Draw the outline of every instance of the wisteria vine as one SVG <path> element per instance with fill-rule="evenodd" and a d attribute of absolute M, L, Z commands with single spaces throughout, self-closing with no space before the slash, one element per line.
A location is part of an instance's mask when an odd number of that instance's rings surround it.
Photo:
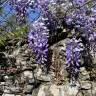
<path fill-rule="evenodd" d="M 70 78 L 75 81 L 78 76 L 80 68 L 80 60 L 82 56 L 82 54 L 81 54 L 85 49 L 86 45 L 88 45 L 92 46 L 96 44 L 96 0 L 55 0 L 11 0 L 11 3 L 14 7 L 17 13 L 17 20 L 24 23 L 24 20 L 27 14 L 28 7 L 30 7 L 32 9 L 39 8 L 41 11 L 41 15 L 39 19 L 31 24 L 29 29 L 28 38 L 29 45 L 33 50 L 36 56 L 36 62 L 39 64 L 46 64 L 48 61 L 48 49 L 50 45 L 51 44 L 48 44 L 49 37 L 53 34 L 57 34 L 58 32 L 62 32 L 63 29 L 70 30 L 70 32 L 68 31 L 69 32 L 67 37 L 65 37 L 69 40 L 66 43 L 66 53 L 65 51 L 66 57 L 66 68 L 69 74 L 70 74 Z M 91 54 L 91 51 L 96 53 L 96 51 L 94 50 L 92 51 L 92 47 L 90 50 L 91 50 L 90 52 Z M 72 30 L 74 30 L 73 34 L 72 31 Z M 92 6 L 89 6 L 90 5 Z"/>
<path fill-rule="evenodd" d="M 36 62 L 39 64 L 43 64 L 47 63 L 48 53 L 48 30 L 44 23 L 43 24 L 42 20 L 37 20 L 39 21 L 35 21 L 34 24 L 33 23 L 30 29 L 30 31 L 28 35 L 28 39 L 29 45 L 33 50 L 33 51 L 36 55 Z"/>

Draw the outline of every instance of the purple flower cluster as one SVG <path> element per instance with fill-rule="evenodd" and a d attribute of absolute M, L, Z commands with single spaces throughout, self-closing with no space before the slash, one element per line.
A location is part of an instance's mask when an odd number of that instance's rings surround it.
<path fill-rule="evenodd" d="M 95 31 L 96 25 L 96 13 L 94 11 L 96 7 L 96 6 L 89 8 L 87 4 L 84 4 L 88 1 L 86 0 L 73 0 L 74 7 L 76 3 L 77 4 L 81 6 L 80 8 L 72 11 L 71 13 L 67 14 L 65 18 L 66 22 L 66 23 L 68 26 L 73 25 L 74 27 L 73 28 L 77 30 L 76 33 L 78 31 L 80 33 L 81 37 L 87 38 L 86 39 L 88 44 L 93 44 L 91 43 L 96 41 L 96 29 Z M 96 1 L 95 3 L 94 0 L 93 1 L 93 3 L 96 5 Z"/>
<path fill-rule="evenodd" d="M 67 40 L 66 45 L 66 68 L 70 76 L 69 76 L 72 80 L 76 81 L 75 80 L 79 73 L 80 67 L 81 57 L 81 53 L 84 49 L 83 43 L 82 45 L 80 38 L 78 41 L 75 37 L 71 39 L 69 39 Z"/>
<path fill-rule="evenodd" d="M 96 26 L 96 12 L 94 15 L 94 13 L 91 9 L 93 8 L 91 8 L 86 5 L 82 7 L 81 7 L 78 9 L 72 11 L 70 15 L 70 13 L 68 14 L 67 14 L 66 18 L 66 22 L 68 17 L 68 20 L 71 20 L 69 21 L 75 24 L 75 27 L 79 26 L 77 27 L 84 29 L 83 32 L 85 32 L 85 29 L 83 28 L 88 28 L 87 32 L 88 30 L 88 34 L 90 30 L 91 32 L 92 28 Z M 72 0 L 75 1 L 79 1 L 77 2 L 82 1 L 86 1 L 84 0 Z M 83 4 L 85 4 L 84 2 Z M 96 2 L 95 3 L 96 5 Z M 74 3 L 73 2 L 73 4 L 74 4 Z M 80 3 L 80 5 L 81 5 L 81 4 Z M 96 6 L 95 5 L 95 7 L 96 7 Z"/>
<path fill-rule="evenodd" d="M 47 57 L 48 59 L 47 55 L 48 57 L 48 30 L 44 23 L 42 22 L 40 21 L 42 20 L 37 20 L 39 21 L 35 21 L 30 27 L 29 34 L 28 33 L 28 38 L 29 46 L 33 49 L 33 53 L 34 52 L 36 56 L 36 60 L 37 64 L 45 64 L 43 63 L 47 62 Z"/>
<path fill-rule="evenodd" d="M 24 23 L 25 21 L 25 19 L 27 15 L 27 10 L 29 6 L 32 6 L 33 2 L 33 0 L 10 0 L 10 4 L 14 7 L 16 11 L 17 21 L 21 22 L 19 23 Z"/>
<path fill-rule="evenodd" d="M 88 1 L 86 0 L 73 0 L 73 4 L 81 6 L 82 5 L 86 2 L 84 1 Z"/>

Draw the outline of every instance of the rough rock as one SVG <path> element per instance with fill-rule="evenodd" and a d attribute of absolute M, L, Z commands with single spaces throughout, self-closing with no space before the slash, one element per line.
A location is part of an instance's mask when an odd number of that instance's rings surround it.
<path fill-rule="evenodd" d="M 53 51 L 57 48 L 58 55 L 59 59 L 56 62 L 58 61 L 58 64 L 60 64 L 60 71 L 57 70 L 57 72 L 61 74 L 62 79 L 61 84 L 59 81 L 59 85 L 56 85 L 56 82 L 52 82 L 54 81 L 54 71 L 50 70 L 48 74 L 45 73 L 41 68 L 41 66 L 36 64 L 35 61 L 34 56 L 32 53 L 32 48 L 31 50 L 28 46 L 28 44 L 24 43 L 26 40 L 25 41 L 20 39 L 21 40 L 16 39 L 15 42 L 13 39 L 14 44 L 10 44 L 6 46 L 8 47 L 9 45 L 9 48 L 8 50 L 7 48 L 4 52 L 0 52 L 0 64 L 4 67 L 2 64 L 4 64 L 8 67 L 4 68 L 7 70 L 0 70 L 0 94 L 3 94 L 1 96 L 96 96 L 96 83 L 95 79 L 93 80 L 92 78 L 96 78 L 96 69 L 94 66 L 94 70 L 91 71 L 95 73 L 93 75 L 93 73 L 91 74 L 93 77 L 90 78 L 90 73 L 91 72 L 85 69 L 87 68 L 81 67 L 80 70 L 80 75 L 76 83 L 76 85 L 72 85 L 72 84 L 68 82 L 68 75 L 66 71 L 66 67 L 64 59 L 64 47 L 65 41 L 62 41 L 55 45 L 51 46 L 51 48 Z M 14 48 L 12 49 L 11 50 L 10 48 Z M 12 43 L 12 42 L 13 41 L 9 42 Z M 57 76 L 58 78 L 58 73 Z M 11 51 L 8 51 L 9 50 Z M 11 93 L 12 92 L 14 93 Z"/>

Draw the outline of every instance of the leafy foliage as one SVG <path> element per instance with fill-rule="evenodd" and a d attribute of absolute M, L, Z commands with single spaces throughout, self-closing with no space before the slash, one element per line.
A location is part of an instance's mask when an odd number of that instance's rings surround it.
<path fill-rule="evenodd" d="M 4 34 L 3 37 L 1 34 L 0 39 L 0 46 L 4 45 L 8 39 L 18 38 L 23 36 L 27 34 L 27 26 L 20 27 L 18 26 L 13 32 L 9 32 Z"/>

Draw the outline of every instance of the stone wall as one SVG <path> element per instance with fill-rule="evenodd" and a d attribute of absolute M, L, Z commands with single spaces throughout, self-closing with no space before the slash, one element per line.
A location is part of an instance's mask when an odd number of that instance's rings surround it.
<path fill-rule="evenodd" d="M 6 45 L 4 50 L 0 52 L 0 68 L 3 70 L 0 70 L 0 96 L 96 96 L 96 66 L 94 62 L 94 68 L 91 69 L 93 70 L 86 70 L 86 68 L 81 66 L 79 79 L 74 83 L 77 85 L 73 85 L 70 83 L 68 81 L 67 73 L 65 69 L 64 58 L 64 41 L 60 41 L 59 43 L 52 46 L 51 45 L 51 50 L 53 50 L 52 61 L 52 65 L 50 66 L 50 70 L 48 74 L 46 74 L 42 69 L 41 70 L 42 66 L 36 64 L 35 61 L 35 57 L 33 53 L 32 54 L 32 49 L 29 48 L 27 42 L 26 38 L 24 39 L 16 39 L 8 41 L 8 42 Z"/>

